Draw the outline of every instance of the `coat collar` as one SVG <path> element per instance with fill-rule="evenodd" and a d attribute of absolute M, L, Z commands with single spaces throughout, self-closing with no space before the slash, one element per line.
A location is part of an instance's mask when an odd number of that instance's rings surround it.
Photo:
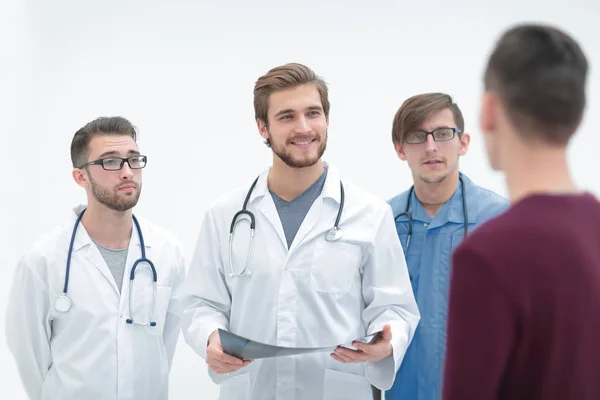
<path fill-rule="evenodd" d="M 341 199 L 340 182 L 340 175 L 338 169 L 334 166 L 322 160 L 324 166 L 327 166 L 328 170 L 322 193 L 323 198 L 329 198 L 335 201 L 339 204 Z M 268 176 L 272 168 L 270 167 L 261 172 L 258 178 L 258 180 L 250 196 L 248 204 L 250 204 L 257 200 L 264 198 L 268 193 Z M 247 188 L 250 189 L 250 184 Z"/>
<path fill-rule="evenodd" d="M 85 228 L 81 222 L 77 226 L 73 248 L 74 252 L 79 250 L 94 243 Z M 66 222 L 64 227 L 68 233 L 68 237 L 72 238 L 74 231 L 75 224 L 80 214 L 86 209 L 86 205 L 78 205 L 72 209 Z M 138 217 L 136 217 L 140 225 L 143 237 L 145 247 L 148 248 L 152 247 L 152 235 L 147 228 L 147 224 L 143 220 Z M 130 245 L 140 246 L 140 238 L 137 231 L 135 223 L 134 222 Z"/>

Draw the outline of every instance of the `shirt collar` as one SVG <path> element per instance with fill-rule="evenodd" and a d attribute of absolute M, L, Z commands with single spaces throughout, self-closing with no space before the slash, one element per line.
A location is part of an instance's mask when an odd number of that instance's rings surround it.
<path fill-rule="evenodd" d="M 328 170 L 322 193 L 323 198 L 331 198 L 339 204 L 341 199 L 340 180 L 340 175 L 338 169 L 333 165 L 322 160 L 323 165 L 327 166 Z M 257 182 L 249 198 L 249 205 L 256 200 L 262 198 L 268 194 L 268 176 L 273 166 L 271 166 L 261 172 L 258 178 Z M 247 189 L 250 190 L 250 184 Z"/>
<path fill-rule="evenodd" d="M 93 243 L 91 238 L 81 222 L 77 225 L 73 247 L 73 251 L 76 251 L 84 247 Z M 79 215 L 86 209 L 87 205 L 78 205 L 73 208 L 69 214 L 68 223 L 66 223 L 65 228 L 68 233 L 69 240 L 72 237 L 75 224 Z M 145 229 L 146 225 L 145 222 L 138 217 L 136 217 L 140 225 L 140 228 L 142 232 L 145 246 L 147 248 L 151 247 L 152 236 L 148 229 Z M 132 224 L 133 231 L 131 236 L 130 245 L 132 244 L 140 246 L 140 242 L 135 223 Z"/>

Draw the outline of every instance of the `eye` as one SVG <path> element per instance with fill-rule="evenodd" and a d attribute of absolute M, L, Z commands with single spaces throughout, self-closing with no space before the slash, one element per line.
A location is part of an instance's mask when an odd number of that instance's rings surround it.
<path fill-rule="evenodd" d="M 103 162 L 104 164 L 109 166 L 111 165 L 115 165 L 120 163 L 120 159 L 114 158 L 107 158 L 103 160 Z"/>
<path fill-rule="evenodd" d="M 424 133 L 422 132 L 412 132 L 407 135 L 407 140 L 410 141 L 422 141 L 424 137 Z"/>
<path fill-rule="evenodd" d="M 452 137 L 453 133 L 453 131 L 449 129 L 441 129 L 436 132 L 436 135 L 441 138 L 448 138 Z"/>

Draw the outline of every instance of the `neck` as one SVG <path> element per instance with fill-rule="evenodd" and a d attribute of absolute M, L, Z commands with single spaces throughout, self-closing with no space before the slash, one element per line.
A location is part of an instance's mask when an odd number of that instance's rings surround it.
<path fill-rule="evenodd" d="M 427 183 L 416 177 L 414 179 L 415 194 L 418 200 L 419 200 L 430 217 L 433 219 L 439 210 L 454 194 L 457 188 L 459 175 L 458 170 L 454 173 L 452 173 L 440 182 L 436 183 Z"/>
<path fill-rule="evenodd" d="M 104 247 L 111 249 L 122 249 L 128 247 L 131 235 L 132 227 L 132 211 L 130 210 L 124 212 L 112 210 L 102 205 L 90 202 L 81 222 L 90 237 L 96 242 Z"/>
<path fill-rule="evenodd" d="M 514 151 L 511 155 L 511 159 L 503 164 L 506 164 L 505 173 L 510 202 L 514 203 L 530 195 L 543 193 L 548 194 L 573 193 L 578 192 L 569 172 L 566 150 L 564 147 L 547 147 L 540 151 L 538 147 L 535 152 L 523 146 L 518 150 L 518 146 L 512 146 Z"/>
<path fill-rule="evenodd" d="M 306 190 L 320 177 L 324 170 L 324 166 L 320 160 L 312 166 L 300 168 L 296 168 L 290 167 L 274 156 L 274 162 L 268 177 L 268 185 L 270 190 L 286 201 L 291 201 Z"/>

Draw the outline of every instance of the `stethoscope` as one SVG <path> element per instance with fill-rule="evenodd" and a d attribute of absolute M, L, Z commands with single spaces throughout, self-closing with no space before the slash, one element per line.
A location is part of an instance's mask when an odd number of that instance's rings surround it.
<path fill-rule="evenodd" d="M 156 299 L 157 273 L 154 264 L 146 257 L 144 240 L 139 222 L 133 214 L 133 220 L 139 237 L 142 256 L 135 261 L 130 272 L 128 305 L 129 307 L 129 318 L 125 319 L 128 324 L 134 324 L 144 326 L 156 326 L 156 322 L 152 320 L 155 308 Z M 131 295 L 133 288 L 133 283 L 135 276 L 135 271 L 138 265 L 143 262 L 148 264 L 153 275 L 153 295 L 151 312 L 148 321 L 141 323 L 133 320 L 131 304 Z M 69 249 L 67 257 L 65 281 L 62 295 L 57 298 L 55 302 L 55 310 L 62 313 L 66 313 L 71 309 L 72 303 L 67 294 L 70 272 L 71 257 L 77 229 L 86 210 L 85 208 L 80 214 L 77 219 L 74 226 L 70 241 Z"/>
<path fill-rule="evenodd" d="M 414 184 L 410 189 L 408 194 L 407 203 L 406 201 L 405 211 L 396 215 L 394 219 L 396 220 L 402 216 L 406 216 L 408 220 L 408 232 L 406 242 L 406 248 L 405 253 L 407 252 L 410 243 L 410 239 L 412 234 L 412 217 L 409 212 L 409 209 L 412 195 L 414 191 Z M 461 185 L 462 199 L 462 205 L 464 218 L 463 221 L 464 229 L 464 233 L 463 237 L 466 238 L 468 231 L 468 219 L 466 201 L 466 196 L 464 187 L 464 183 L 462 177 L 458 177 Z"/>
<path fill-rule="evenodd" d="M 255 217 L 253 213 L 247 209 L 247 205 L 252 192 L 260 177 L 260 176 L 255 179 L 247 193 L 243 205 L 242 209 L 235 214 L 231 222 L 229 240 L 229 255 L 230 277 L 238 277 L 251 276 L 252 272 L 247 270 L 248 264 L 252 251 L 252 247 L 255 229 Z M 234 268 L 232 259 L 233 249 L 233 243 L 235 227 L 240 220 L 239 217 L 245 215 L 250 219 L 250 231 L 251 235 L 243 269 L 240 274 L 236 274 Z M 336 219 L 334 225 L 326 234 L 325 238 L 329 241 L 338 241 L 343 235 L 343 230 L 339 227 L 339 223 L 343 209 L 345 197 L 343 184 L 340 180 L 340 203 Z"/>

